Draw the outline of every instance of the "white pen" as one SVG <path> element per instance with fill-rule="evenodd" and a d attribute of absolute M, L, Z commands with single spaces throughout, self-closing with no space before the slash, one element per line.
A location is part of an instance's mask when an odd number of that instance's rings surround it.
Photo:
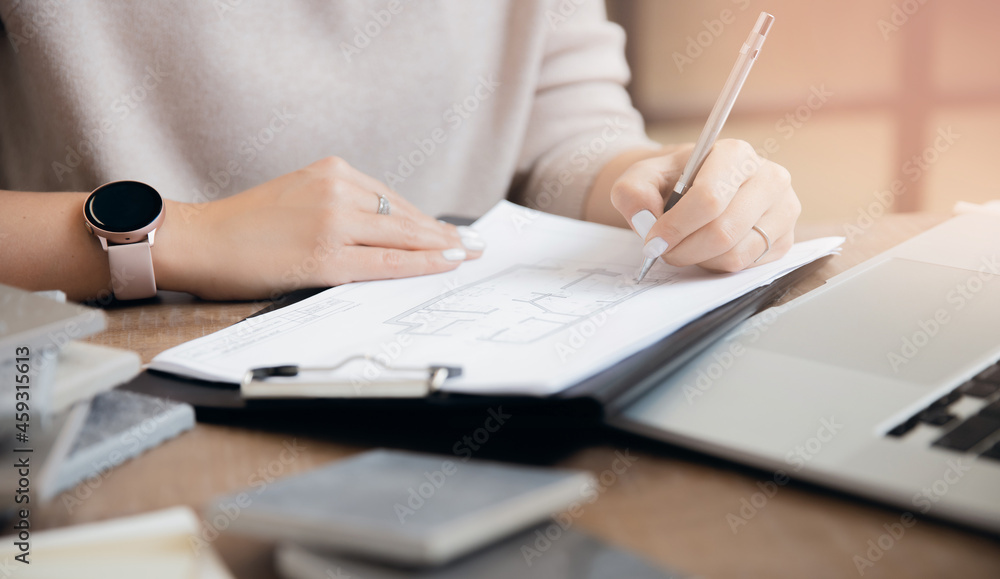
<path fill-rule="evenodd" d="M 761 12 L 752 31 L 744 44 L 719 97 L 710 114 L 682 174 L 665 204 L 664 213 L 672 208 L 687 191 L 714 145 L 755 61 L 775 18 L 767 12 Z M 645 239 L 655 220 L 647 210 L 639 213 L 649 215 L 637 220 L 638 214 L 632 218 L 639 234 Z M 646 256 L 635 282 L 641 282 L 660 255 Z"/>

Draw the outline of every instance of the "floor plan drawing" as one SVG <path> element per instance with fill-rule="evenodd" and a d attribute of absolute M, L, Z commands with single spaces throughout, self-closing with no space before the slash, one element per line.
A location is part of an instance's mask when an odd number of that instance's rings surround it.
<path fill-rule="evenodd" d="M 502 343 L 527 344 L 568 328 L 657 286 L 669 283 L 676 274 L 669 272 L 650 276 L 638 285 L 633 281 L 634 270 L 620 266 L 596 266 L 579 262 L 548 261 L 537 264 L 518 264 L 493 275 L 444 293 L 388 320 L 386 324 L 404 326 L 403 333 L 425 336 L 447 336 Z"/>
<path fill-rule="evenodd" d="M 472 226 L 489 244 L 488 252 L 449 271 L 400 279 L 344 284 L 158 353 L 148 367 L 201 380 L 241 385 L 250 368 L 281 365 L 328 366 L 363 353 L 388 363 L 394 370 L 442 365 L 462 367 L 462 374 L 440 385 L 443 392 L 483 395 L 549 396 L 603 370 L 740 296 L 770 283 L 796 267 L 834 252 L 844 238 L 829 238 L 797 243 L 784 258 L 731 274 L 714 274 L 697 266 L 677 267 L 658 261 L 641 284 L 634 281 L 642 246 L 634 231 L 536 212 L 525 222 L 523 208 L 503 200 Z M 352 382 L 354 366 L 328 374 Z M 382 380 L 365 366 L 361 373 L 364 382 Z M 311 372 L 301 382 L 319 384 Z M 205 325 L 218 326 L 221 320 L 212 318 Z"/>
<path fill-rule="evenodd" d="M 334 298 L 326 298 L 307 304 L 295 309 L 285 308 L 277 310 L 275 315 L 266 317 L 250 317 L 224 330 L 212 335 L 212 339 L 202 341 L 196 344 L 192 342 L 183 345 L 178 351 L 186 354 L 195 360 L 210 359 L 214 357 L 244 350 L 256 344 L 273 339 L 279 339 L 283 334 L 303 326 L 323 320 L 356 307 L 358 303 Z"/>

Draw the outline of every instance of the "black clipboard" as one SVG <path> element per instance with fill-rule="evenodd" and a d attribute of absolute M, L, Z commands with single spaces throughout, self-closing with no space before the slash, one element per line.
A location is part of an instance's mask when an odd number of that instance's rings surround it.
<path fill-rule="evenodd" d="M 502 408 L 502 415 L 516 416 L 519 429 L 582 429 L 600 425 L 610 409 L 621 409 L 663 380 L 742 322 L 778 301 L 796 284 L 821 267 L 831 256 L 826 256 L 798 268 L 777 279 L 707 313 L 654 344 L 558 393 L 546 397 L 477 395 L 437 392 L 425 398 L 243 399 L 238 385 L 194 380 L 148 369 L 121 387 L 132 391 L 191 404 L 199 421 L 228 424 L 265 425 L 272 429 L 300 428 L 305 425 L 318 428 L 337 424 L 369 426 L 376 424 L 391 424 L 394 430 L 418 428 L 425 423 L 449 429 L 473 428 L 482 424 L 484 415 Z M 250 316 L 260 315 L 314 295 L 322 289 L 298 291 Z"/>

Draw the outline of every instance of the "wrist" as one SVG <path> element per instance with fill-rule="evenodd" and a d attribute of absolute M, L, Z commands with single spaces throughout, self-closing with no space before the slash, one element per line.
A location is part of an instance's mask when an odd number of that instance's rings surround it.
<path fill-rule="evenodd" d="M 161 290 L 197 293 L 196 275 L 197 263 L 205 248 L 197 248 L 194 234 L 197 230 L 196 221 L 199 206 L 164 199 L 164 222 L 155 234 L 155 241 L 151 251 L 157 287 Z"/>
<path fill-rule="evenodd" d="M 588 192 L 584 208 L 584 220 L 625 228 L 629 227 L 625 217 L 621 215 L 613 205 L 611 199 L 612 188 L 617 179 L 629 168 L 637 162 L 650 158 L 664 155 L 669 148 L 660 150 L 640 149 L 633 149 L 625 151 L 607 162 L 598 173 Z"/>

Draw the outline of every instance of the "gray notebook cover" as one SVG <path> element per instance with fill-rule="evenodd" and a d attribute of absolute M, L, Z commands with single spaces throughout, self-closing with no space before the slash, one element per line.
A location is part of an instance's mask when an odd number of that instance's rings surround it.
<path fill-rule="evenodd" d="M 105 316 L 102 311 L 72 303 L 63 303 L 49 295 L 39 295 L 0 283 L 0 360 L 6 360 L 17 355 L 14 348 L 21 347 L 38 348 L 59 347 L 74 339 L 79 339 L 98 332 L 105 328 Z"/>
<path fill-rule="evenodd" d="M 290 544 L 279 545 L 276 554 L 276 567 L 284 579 L 325 579 L 354 577 L 368 579 L 459 579 L 476 578 L 505 579 L 682 579 L 683 575 L 654 567 L 636 555 L 607 544 L 584 533 L 569 529 L 554 532 L 550 525 L 542 525 L 441 567 L 430 569 L 410 569 L 387 566 L 343 556 L 332 552 Z"/>
<path fill-rule="evenodd" d="M 51 493 L 55 494 L 74 486 L 83 480 L 103 473 L 131 458 L 193 427 L 195 422 L 193 409 L 190 405 L 121 390 L 112 390 L 98 395 L 90 402 L 90 409 L 85 422 L 67 456 L 57 472 Z"/>
<path fill-rule="evenodd" d="M 388 450 L 375 450 L 275 483 L 263 489 L 250 489 L 215 501 L 215 512 L 222 514 L 243 502 L 239 515 L 232 520 L 231 529 L 270 537 L 329 547 L 409 564 L 438 564 L 502 538 L 538 522 L 580 500 L 593 480 L 587 472 L 518 466 L 489 462 Z"/>

